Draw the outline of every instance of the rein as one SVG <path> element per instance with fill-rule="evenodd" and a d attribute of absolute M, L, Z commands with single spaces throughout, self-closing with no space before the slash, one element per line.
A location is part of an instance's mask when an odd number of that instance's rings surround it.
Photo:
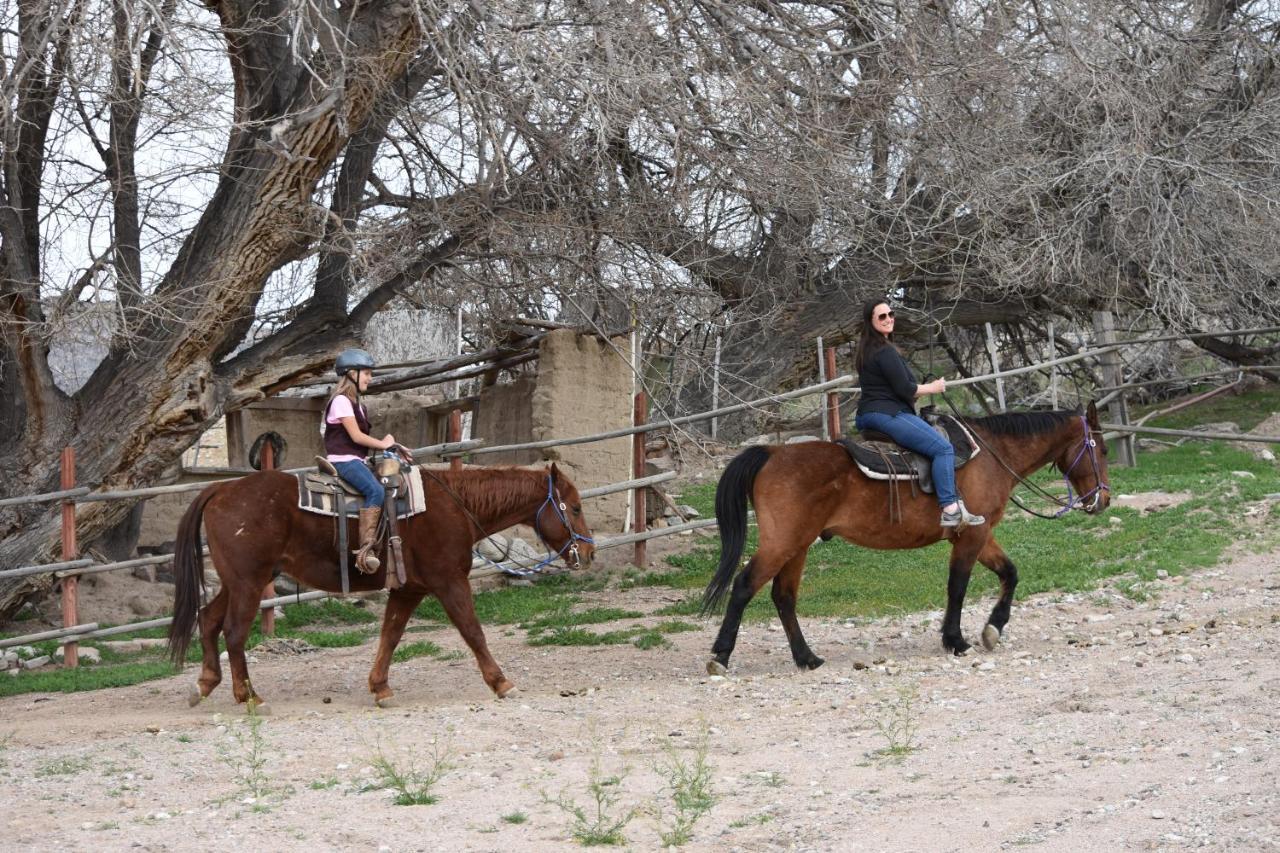
<path fill-rule="evenodd" d="M 975 430 L 969 430 L 974 438 L 1017 482 L 1051 502 L 1061 507 L 1056 513 L 1045 514 L 1026 506 L 1011 490 L 1009 499 L 1026 513 L 1045 519 L 1057 519 L 1078 506 L 1088 511 L 1094 511 L 1104 492 L 1109 492 L 1109 486 L 1102 482 L 1097 459 L 1097 442 L 1093 435 L 1095 431 L 1089 425 L 1085 415 L 1079 415 L 1084 437 L 1079 453 L 1062 474 L 1067 493 L 1066 501 L 1014 471 Z M 1087 452 L 1097 485 L 1087 493 L 1074 495 L 1069 475 Z M 964 419 L 953 403 L 944 393 L 942 397 L 957 418 Z M 1091 497 L 1091 501 L 1087 505 L 1086 500 Z"/>
<path fill-rule="evenodd" d="M 536 573 L 568 552 L 573 558 L 574 566 L 580 562 L 578 542 L 594 544 L 594 538 L 576 533 L 565 514 L 567 508 L 554 485 L 553 479 L 548 472 L 547 481 L 547 496 L 535 515 L 534 529 L 540 540 L 548 549 L 548 555 L 531 567 L 522 565 L 514 569 L 504 568 L 473 549 L 473 553 L 481 557 L 484 561 L 506 573 L 521 577 Z M 554 551 L 541 530 L 541 516 L 549 504 L 569 534 L 569 539 L 558 551 Z M 485 528 L 454 491 L 430 470 L 423 468 L 422 472 L 436 482 L 463 512 L 486 540 L 493 544 L 492 534 L 485 533 Z M 504 559 L 510 558 L 510 548 L 508 544 Z"/>

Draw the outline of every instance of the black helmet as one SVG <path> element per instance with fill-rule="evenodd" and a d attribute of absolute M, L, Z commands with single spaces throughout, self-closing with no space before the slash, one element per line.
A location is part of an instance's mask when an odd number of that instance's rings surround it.
<path fill-rule="evenodd" d="M 344 376 L 349 370 L 372 369 L 376 366 L 373 359 L 369 353 L 361 349 L 348 349 L 341 353 L 336 360 L 335 371 L 339 376 Z"/>

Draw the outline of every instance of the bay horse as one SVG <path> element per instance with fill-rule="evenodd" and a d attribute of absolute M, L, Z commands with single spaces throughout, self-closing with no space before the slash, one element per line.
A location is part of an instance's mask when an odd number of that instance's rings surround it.
<path fill-rule="evenodd" d="M 941 631 L 943 647 L 959 657 L 971 648 L 961 632 L 962 606 L 975 559 L 1000 579 L 1001 592 L 982 632 L 983 646 L 992 650 L 1008 623 L 1018 572 L 993 535 L 1017 482 L 1053 462 L 1069 485 L 1066 507 L 1079 506 L 1088 513 L 1101 512 L 1110 503 L 1106 450 L 1094 403 L 1082 411 L 1043 411 L 961 419 L 977 439 L 981 451 L 956 471 L 959 491 L 972 512 L 985 516 L 985 523 L 950 533 L 941 527 L 937 499 L 903 484 L 867 478 L 838 443 L 822 442 L 750 447 L 732 460 L 719 480 L 715 501 L 722 547 L 718 567 L 703 596 L 703 615 L 718 609 L 733 584 L 723 621 L 706 668 L 713 675 L 726 673 L 745 607 L 766 582 L 772 581 L 772 597 L 798 668 L 814 670 L 825 662 L 808 647 L 796 616 L 797 595 L 809 547 L 816 539 L 838 536 L 867 548 L 886 550 L 921 548 L 951 536 L 947 603 Z M 756 509 L 759 548 L 741 572 L 737 571 L 746 540 L 748 495 Z M 891 508 L 899 508 L 899 519 L 891 518 Z"/>
<path fill-rule="evenodd" d="M 175 585 L 174 615 L 169 634 L 169 650 L 174 663 L 182 664 L 197 620 L 203 652 L 203 669 L 188 701 L 195 706 L 222 681 L 217 635 L 225 635 L 235 701 L 261 708 L 262 699 L 250 682 L 244 648 L 265 587 L 280 571 L 315 589 L 333 592 L 341 590 L 335 519 L 298 509 L 298 479 L 283 472 L 263 471 L 205 488 L 182 517 L 178 530 L 174 561 Z M 571 568 L 589 566 L 594 549 L 576 486 L 553 463 L 548 469 L 470 468 L 454 471 L 422 468 L 426 511 L 398 521 L 408 583 L 389 592 L 376 656 L 368 678 L 368 687 L 380 707 L 394 695 L 387 682 L 391 659 L 412 612 L 427 594 L 434 595 L 475 656 L 485 682 L 500 699 L 516 689 L 490 654 L 476 613 L 469 579 L 473 544 L 485 535 L 522 523 L 534 528 L 547 546 L 564 558 Z M 202 523 L 221 588 L 205 606 L 198 607 L 203 594 Z M 353 592 L 382 589 L 390 561 L 384 558 L 377 573 L 349 572 Z M 347 541 L 357 542 L 353 516 Z"/>

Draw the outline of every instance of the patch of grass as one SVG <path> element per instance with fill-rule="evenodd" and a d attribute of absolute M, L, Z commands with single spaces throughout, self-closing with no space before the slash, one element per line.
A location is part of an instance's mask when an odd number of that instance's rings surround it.
<path fill-rule="evenodd" d="M 341 782 L 335 777 L 329 777 L 322 780 L 315 780 L 308 784 L 308 788 L 312 790 L 327 790 L 338 786 Z"/>
<path fill-rule="evenodd" d="M 266 799 L 277 792 L 267 771 L 270 760 L 269 747 L 262 731 L 264 718 L 254 710 L 254 706 L 250 703 L 245 717 L 228 726 L 228 741 L 219 747 L 219 756 L 222 762 L 230 768 L 238 790 L 236 797 L 252 799 L 254 806 L 266 808 Z"/>
<path fill-rule="evenodd" d="M 372 789 L 389 789 L 394 792 L 393 804 L 404 806 L 435 804 L 440 799 L 430 791 L 434 786 L 452 767 L 449 758 L 450 748 L 434 741 L 424 769 L 419 769 L 412 757 L 406 765 L 402 766 L 392 761 L 380 748 L 371 763 L 378 777 Z"/>
<path fill-rule="evenodd" d="M 899 760 L 918 749 L 915 742 L 921 714 L 917 703 L 919 690 L 914 686 L 900 688 L 894 698 L 878 703 L 866 712 L 868 718 L 881 736 L 886 742 L 886 746 L 875 752 L 880 758 Z"/>
<path fill-rule="evenodd" d="M 82 756 L 69 756 L 54 760 L 41 766 L 35 770 L 35 776 L 43 778 L 76 775 L 90 768 L 92 763 L 89 758 Z"/>
<path fill-rule="evenodd" d="M 729 825 L 730 828 L 743 828 L 754 825 L 762 825 L 770 822 L 774 817 L 768 813 L 760 813 L 732 821 Z"/>
<path fill-rule="evenodd" d="M 545 801 L 558 807 L 572 818 L 570 834 L 582 846 L 619 846 L 627 843 L 623 831 L 639 812 L 639 807 L 621 808 L 622 784 L 626 776 L 626 769 L 616 775 L 605 776 L 601 764 L 601 743 L 596 739 L 591 763 L 589 767 L 586 790 L 589 798 L 588 806 L 579 805 L 565 790 L 554 800 L 542 794 Z"/>
<path fill-rule="evenodd" d="M 543 577 L 533 587 L 508 587 L 477 593 L 475 597 L 475 608 L 478 617 L 483 624 L 508 624 L 531 623 L 550 613 L 567 611 L 581 600 L 579 593 L 599 588 L 604 579 L 575 577 L 566 574 Z M 435 598 L 427 598 L 415 609 L 415 617 L 443 623 L 449 622 L 442 607 Z"/>
<path fill-rule="evenodd" d="M 1230 421 L 1238 424 L 1242 431 L 1249 431 L 1278 408 L 1277 392 L 1269 388 L 1263 388 L 1236 395 L 1224 394 L 1179 411 L 1154 418 L 1146 424 L 1155 427 L 1173 429 L 1189 429 L 1201 424 Z M 1169 407 L 1174 401 L 1170 400 L 1135 409 L 1133 416 L 1135 420 L 1147 411 Z"/>
<path fill-rule="evenodd" d="M 500 816 L 501 820 L 509 824 L 519 825 L 528 822 L 528 815 L 521 811 L 517 811 Z"/>
<path fill-rule="evenodd" d="M 85 665 L 72 669 L 54 669 L 43 671 L 24 672 L 17 676 L 0 679 L 0 698 L 29 693 L 61 692 L 66 693 L 95 690 L 104 688 L 128 686 L 173 675 L 178 671 L 167 661 L 150 661 L 143 663 L 93 666 Z"/>
<path fill-rule="evenodd" d="M 670 825 L 663 826 L 663 808 L 659 806 L 659 836 L 664 847 L 682 846 L 692 839 L 694 825 L 714 806 L 716 799 L 712 790 L 712 769 L 707 759 L 709 748 L 709 735 L 705 728 L 691 756 L 685 757 L 672 747 L 668 749 L 666 760 L 655 769 L 666 781 L 665 790 L 670 798 L 672 821 Z"/>
<path fill-rule="evenodd" d="M 443 651 L 441 647 L 430 641 L 416 641 L 411 643 L 400 645 L 395 651 L 392 658 L 393 662 L 403 662 L 418 657 L 424 656 L 437 657 L 441 655 Z"/>
<path fill-rule="evenodd" d="M 317 625 L 354 625 L 371 623 L 379 620 L 378 614 L 348 601 L 333 599 L 326 599 L 318 602 L 288 605 L 284 610 L 284 617 L 276 621 L 278 625 L 292 630 L 306 626 Z"/>
<path fill-rule="evenodd" d="M 301 631 L 277 632 L 277 636 L 287 636 L 305 640 L 315 646 L 323 648 L 335 648 L 359 646 L 368 640 L 372 635 L 368 630 L 353 630 L 340 632 L 320 631 Z"/>
<path fill-rule="evenodd" d="M 643 650 L 671 646 L 663 635 L 700 629 L 690 623 L 671 620 L 649 628 L 639 626 L 601 633 L 597 633 L 576 627 L 558 627 L 528 639 L 529 644 L 536 646 L 580 646 L 632 644 Z"/>
<path fill-rule="evenodd" d="M 557 611 L 548 613 L 523 625 L 532 635 L 550 629 L 605 623 L 623 619 L 642 618 L 644 614 L 637 611 L 608 607 L 599 607 L 581 611 Z"/>

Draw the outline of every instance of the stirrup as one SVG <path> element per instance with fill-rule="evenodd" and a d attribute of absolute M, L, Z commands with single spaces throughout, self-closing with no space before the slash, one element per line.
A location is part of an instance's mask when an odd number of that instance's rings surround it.
<path fill-rule="evenodd" d="M 957 510 L 950 512 L 942 511 L 940 525 L 944 528 L 961 528 L 971 526 L 977 526 L 985 523 L 985 517 L 970 513 L 962 500 L 957 502 Z"/>

